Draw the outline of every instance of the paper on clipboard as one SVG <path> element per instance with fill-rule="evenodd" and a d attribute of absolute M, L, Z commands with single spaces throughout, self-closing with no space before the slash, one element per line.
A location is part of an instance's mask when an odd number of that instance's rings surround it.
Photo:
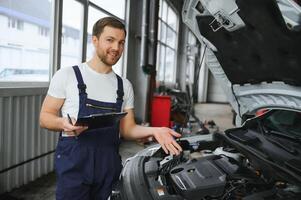
<path fill-rule="evenodd" d="M 97 114 L 93 114 L 91 115 L 78 118 L 75 124 L 77 126 L 88 126 L 89 131 L 90 129 L 103 128 L 113 126 L 117 124 L 127 113 L 128 112 L 120 112 L 118 113 L 111 113 Z"/>

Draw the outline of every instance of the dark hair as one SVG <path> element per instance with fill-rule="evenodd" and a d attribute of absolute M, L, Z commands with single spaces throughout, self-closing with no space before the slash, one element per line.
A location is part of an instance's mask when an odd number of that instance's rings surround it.
<path fill-rule="evenodd" d="M 122 22 L 117 19 L 113 17 L 105 17 L 100 19 L 94 24 L 93 29 L 92 35 L 97 37 L 101 36 L 100 35 L 103 31 L 105 26 L 109 26 L 115 28 L 121 29 L 124 30 L 126 36 L 126 31 L 125 26 Z"/>

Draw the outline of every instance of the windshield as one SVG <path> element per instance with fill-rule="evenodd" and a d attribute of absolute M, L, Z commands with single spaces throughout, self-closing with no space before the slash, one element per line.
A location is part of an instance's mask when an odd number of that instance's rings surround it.
<path fill-rule="evenodd" d="M 286 134 L 289 136 L 301 138 L 301 113 L 292 111 L 284 110 L 275 110 L 262 121 L 265 128 L 269 130 L 280 132 Z"/>

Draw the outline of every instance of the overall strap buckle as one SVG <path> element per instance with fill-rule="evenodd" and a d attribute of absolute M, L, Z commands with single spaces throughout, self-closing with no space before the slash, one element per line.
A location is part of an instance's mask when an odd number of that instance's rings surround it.
<path fill-rule="evenodd" d="M 79 94 L 86 93 L 86 85 L 84 84 L 78 84 L 77 86 L 79 90 Z"/>
<path fill-rule="evenodd" d="M 123 101 L 124 92 L 123 91 L 117 90 L 117 100 L 122 101 Z"/>

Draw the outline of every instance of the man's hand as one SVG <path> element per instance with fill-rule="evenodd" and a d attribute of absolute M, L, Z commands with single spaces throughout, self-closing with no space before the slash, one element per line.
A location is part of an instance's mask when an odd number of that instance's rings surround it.
<path fill-rule="evenodd" d="M 75 119 L 73 118 L 71 118 L 72 122 L 72 125 L 69 121 L 68 118 L 62 118 L 63 122 L 62 120 L 63 126 L 63 130 L 67 135 L 72 136 L 77 136 L 83 132 L 84 131 L 88 129 L 88 127 L 86 126 L 74 126 L 73 124 L 75 123 Z"/>
<path fill-rule="evenodd" d="M 179 155 L 182 150 L 181 146 L 175 141 L 174 137 L 181 137 L 181 135 L 171 129 L 163 127 L 157 128 L 154 127 L 153 130 L 154 128 L 153 136 L 162 147 L 166 154 L 171 153 L 169 154 L 175 155 Z"/>

